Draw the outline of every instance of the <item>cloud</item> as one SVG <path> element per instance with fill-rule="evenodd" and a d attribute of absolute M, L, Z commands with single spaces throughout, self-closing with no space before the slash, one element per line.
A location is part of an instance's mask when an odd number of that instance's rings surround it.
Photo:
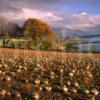
<path fill-rule="evenodd" d="M 99 26 L 100 26 L 100 22 L 99 24 L 100 20 L 100 15 L 93 15 L 89 14 L 86 12 L 79 12 L 81 13 L 71 14 L 64 14 L 59 16 L 62 16 L 62 20 L 57 21 L 53 23 L 55 27 L 57 25 L 59 27 L 63 27 L 71 29 L 75 30 L 74 29 L 80 30 L 79 29 L 86 31 L 87 31 L 87 29 L 92 27 Z M 58 23 L 60 24 L 57 24 Z"/>
<path fill-rule="evenodd" d="M 89 14 L 85 12 L 81 12 L 82 15 L 87 15 Z"/>
<path fill-rule="evenodd" d="M 88 28 L 98 26 L 100 21 L 100 15 L 92 15 L 85 11 L 81 11 L 78 13 L 71 13 L 65 12 L 61 10 L 60 9 L 64 7 L 61 5 L 66 4 L 78 3 L 91 5 L 98 4 L 100 1 L 100 0 L 0 0 L 0 14 L 6 17 L 7 19 L 12 20 L 18 22 L 22 24 L 26 19 L 31 18 L 35 18 L 40 19 L 48 23 L 53 27 L 62 27 L 72 29 L 78 29 L 85 30 L 85 32 Z M 58 8 L 54 6 L 52 6 L 53 4 L 60 5 L 62 6 L 59 6 L 59 9 Z"/>
<path fill-rule="evenodd" d="M 0 0 L 0 11 L 6 10 L 5 11 L 9 10 L 9 8 L 8 10 L 9 6 L 15 8 L 13 7 L 18 8 L 24 8 L 22 7 L 26 8 L 25 7 L 32 9 L 31 8 L 33 9 L 46 10 L 52 9 L 52 5 L 55 4 L 60 4 L 58 3 L 62 4 L 66 4 L 70 3 L 68 4 L 75 3 L 79 3 L 83 5 L 85 4 L 92 5 L 92 6 L 100 3 L 100 0 Z"/>
<path fill-rule="evenodd" d="M 48 23 L 54 23 L 52 22 L 62 20 L 62 17 L 55 15 L 53 12 L 45 11 L 46 12 L 31 9 L 25 8 L 24 8 L 20 11 L 22 12 L 17 13 L 11 12 L 6 13 L 8 12 L 5 13 L 5 12 L 0 15 L 5 16 L 9 21 L 10 19 L 14 21 L 20 20 L 24 20 L 24 21 L 28 19 L 29 18 L 36 18 L 44 21 Z"/>
<path fill-rule="evenodd" d="M 48 23 L 53 27 L 62 27 L 72 29 L 76 29 L 87 30 L 87 28 L 94 27 L 98 25 L 99 25 L 100 19 L 100 15 L 89 15 L 88 13 L 84 12 L 79 13 L 75 14 L 69 14 L 52 11 L 44 11 L 46 12 L 42 11 L 36 10 L 26 8 L 22 8 L 24 9 L 20 9 L 22 10 L 17 12 L 19 13 L 9 12 L 8 13 L 6 12 L 2 13 L 2 15 L 7 17 L 9 19 L 10 17 L 10 19 L 15 21 L 19 20 L 23 20 L 24 21 L 28 19 L 29 18 L 36 18 L 44 21 Z"/>

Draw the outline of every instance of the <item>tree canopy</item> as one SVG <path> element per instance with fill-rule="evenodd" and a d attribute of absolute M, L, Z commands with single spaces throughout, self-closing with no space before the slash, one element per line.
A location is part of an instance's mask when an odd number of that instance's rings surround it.
<path fill-rule="evenodd" d="M 31 18 L 26 21 L 25 22 L 23 26 L 25 33 L 27 31 L 28 32 L 28 36 L 33 37 L 31 38 L 43 36 L 47 35 L 45 36 L 50 35 L 51 35 L 52 31 L 50 27 L 45 23 L 37 19 L 33 19 Z"/>
<path fill-rule="evenodd" d="M 6 30 L 8 33 L 10 37 L 17 37 L 20 29 L 19 25 L 15 23 L 11 22 L 10 21 L 7 25 Z"/>
<path fill-rule="evenodd" d="M 24 34 L 25 36 L 33 39 L 35 46 L 40 46 L 40 44 L 45 43 L 50 45 L 51 48 L 53 36 L 54 34 L 51 29 L 49 25 L 48 25 L 44 22 L 41 21 L 37 19 L 30 19 L 32 18 L 29 19 L 25 22 L 23 26 Z"/>
<path fill-rule="evenodd" d="M 29 18 L 28 21 L 27 19 L 21 28 L 17 23 L 13 22 L 10 22 L 5 19 L 6 18 L 0 17 L 0 36 L 3 41 L 2 40 L 3 46 L 3 47 L 7 47 L 8 43 L 9 42 L 11 38 L 25 38 L 23 39 L 27 42 L 24 44 L 27 44 L 27 47 L 32 44 L 35 49 L 40 49 L 47 50 L 58 49 L 60 45 L 59 42 L 60 40 L 58 35 L 57 37 L 57 33 L 54 33 L 49 25 L 42 21 L 38 19 Z M 32 41 L 31 44 L 30 43 L 30 41 Z"/>

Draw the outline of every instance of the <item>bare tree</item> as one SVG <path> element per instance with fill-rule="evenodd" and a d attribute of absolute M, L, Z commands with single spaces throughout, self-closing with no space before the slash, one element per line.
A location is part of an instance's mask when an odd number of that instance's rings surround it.
<path fill-rule="evenodd" d="M 7 45 L 10 40 L 9 34 L 7 30 L 7 26 L 8 22 L 3 16 L 0 16 L 0 37 L 2 40 L 3 47 L 7 47 Z"/>

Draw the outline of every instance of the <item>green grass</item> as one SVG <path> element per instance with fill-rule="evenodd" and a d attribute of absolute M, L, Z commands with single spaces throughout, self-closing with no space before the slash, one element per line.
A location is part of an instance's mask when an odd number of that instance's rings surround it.
<path fill-rule="evenodd" d="M 0 39 L 0 46 L 2 46 L 2 39 Z"/>

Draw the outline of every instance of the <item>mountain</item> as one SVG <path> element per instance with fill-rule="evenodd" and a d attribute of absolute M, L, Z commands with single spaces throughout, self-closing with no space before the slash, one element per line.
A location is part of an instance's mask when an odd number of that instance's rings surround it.
<path fill-rule="evenodd" d="M 61 28 L 53 28 L 53 31 L 59 33 L 60 33 L 60 34 L 63 38 L 68 37 L 76 37 L 85 38 L 89 38 L 100 37 L 100 25 L 97 25 L 97 26 L 86 28 L 85 30 L 77 29 Z"/>
<path fill-rule="evenodd" d="M 92 35 L 88 35 L 80 36 L 80 38 L 99 38 L 100 36 L 100 34 L 94 34 Z"/>
<path fill-rule="evenodd" d="M 78 37 L 89 34 L 89 32 L 86 32 L 82 30 L 73 29 L 63 28 L 53 28 L 53 31 L 59 33 L 60 33 L 60 34 L 63 38 L 68 37 Z"/>

